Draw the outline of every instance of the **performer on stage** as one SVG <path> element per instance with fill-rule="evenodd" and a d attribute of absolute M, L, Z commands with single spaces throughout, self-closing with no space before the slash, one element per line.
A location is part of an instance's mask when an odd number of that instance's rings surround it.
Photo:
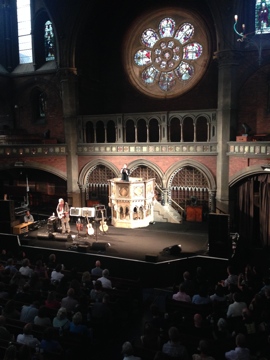
<path fill-rule="evenodd" d="M 34 218 L 30 212 L 31 211 L 27 210 L 24 217 L 24 221 L 25 223 L 30 222 L 34 222 Z"/>
<path fill-rule="evenodd" d="M 69 220 L 70 222 L 69 213 L 69 207 L 68 203 L 63 200 L 65 199 L 60 198 L 57 205 L 56 212 L 58 216 L 58 217 L 61 221 L 62 231 L 63 235 L 65 232 L 70 233 L 70 227 Z"/>
<path fill-rule="evenodd" d="M 121 172 L 122 176 L 121 175 L 121 180 L 128 181 L 129 181 L 130 170 L 127 168 L 127 164 L 124 164 L 124 165 L 120 172 Z"/>

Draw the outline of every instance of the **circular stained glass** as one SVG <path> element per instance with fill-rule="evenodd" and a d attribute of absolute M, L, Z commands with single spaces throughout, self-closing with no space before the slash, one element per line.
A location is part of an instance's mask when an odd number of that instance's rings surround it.
<path fill-rule="evenodd" d="M 210 59 L 209 36 L 206 27 L 202 20 L 195 14 L 187 10 L 167 8 L 143 15 L 132 25 L 127 35 L 124 44 L 124 66 L 131 82 L 138 90 L 149 96 L 159 98 L 168 98 L 178 96 L 188 91 L 198 83 L 206 71 Z"/>

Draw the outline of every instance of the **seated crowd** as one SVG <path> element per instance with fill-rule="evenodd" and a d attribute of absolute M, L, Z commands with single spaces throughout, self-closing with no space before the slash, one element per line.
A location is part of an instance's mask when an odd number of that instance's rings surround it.
<path fill-rule="evenodd" d="M 48 259 L 28 259 L 25 253 L 19 258 L 2 251 L 0 271 L 0 305 L 2 310 L 0 317 L 0 353 L 4 359 L 27 359 L 32 360 L 47 359 L 98 359 L 102 358 L 144 360 L 173 359 L 180 360 L 231 360 L 235 359 L 256 360 L 270 360 L 270 274 L 262 274 L 254 267 L 247 264 L 241 273 L 236 273 L 230 264 L 225 270 L 227 275 L 215 284 L 204 273 L 202 268 L 184 272 L 179 285 L 166 292 L 165 308 L 155 299 L 145 304 L 140 296 L 137 299 L 126 284 L 120 289 L 115 286 L 115 282 L 108 269 L 102 269 L 100 260 L 81 273 L 73 269 L 68 270 L 52 253 Z"/>

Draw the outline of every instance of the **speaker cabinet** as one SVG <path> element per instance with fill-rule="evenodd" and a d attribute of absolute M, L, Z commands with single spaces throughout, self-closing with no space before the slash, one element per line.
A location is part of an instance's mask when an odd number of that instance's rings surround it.
<path fill-rule="evenodd" d="M 230 258 L 232 254 L 232 245 L 230 237 L 230 232 L 229 215 L 225 214 L 220 214 L 210 213 L 208 221 L 208 233 L 209 251 L 209 255 L 212 256 L 226 258 Z"/>
<path fill-rule="evenodd" d="M 0 207 L 1 217 L 1 221 L 5 221 L 12 222 L 15 220 L 15 216 L 14 201 L 12 200 L 0 200 Z"/>

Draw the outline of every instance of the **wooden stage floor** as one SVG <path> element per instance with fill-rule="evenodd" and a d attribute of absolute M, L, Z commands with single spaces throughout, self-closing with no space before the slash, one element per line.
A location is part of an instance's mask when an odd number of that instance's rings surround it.
<path fill-rule="evenodd" d="M 69 250 L 73 247 L 79 246 L 85 248 L 85 252 L 102 253 L 112 257 L 140 260 L 145 260 L 147 254 L 152 256 L 160 261 L 165 261 L 175 257 L 180 258 L 198 255 L 207 255 L 208 247 L 208 224 L 204 222 L 184 222 L 181 224 L 175 224 L 159 222 L 154 223 L 143 228 L 131 229 L 117 228 L 108 224 L 108 232 L 102 233 L 97 226 L 93 236 L 86 235 L 85 229 L 78 234 L 75 223 L 71 219 L 71 238 L 67 235 L 63 235 L 59 232 L 48 233 L 47 224 L 43 223 L 41 227 L 28 233 L 21 238 L 22 245 L 26 242 L 30 245 L 38 247 L 65 250 Z M 181 252 L 174 254 L 175 245 L 181 245 Z M 171 247 L 174 247 L 171 252 Z"/>

